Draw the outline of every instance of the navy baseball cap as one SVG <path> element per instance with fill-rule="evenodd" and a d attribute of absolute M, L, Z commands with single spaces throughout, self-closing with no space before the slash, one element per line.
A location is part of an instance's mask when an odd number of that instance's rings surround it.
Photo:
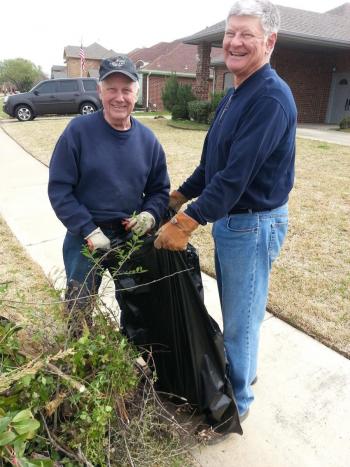
<path fill-rule="evenodd" d="M 113 57 L 102 60 L 99 70 L 99 80 L 102 81 L 110 75 L 114 73 L 121 73 L 127 76 L 134 81 L 138 81 L 138 76 L 136 68 L 133 62 L 128 56 L 124 55 L 119 55 L 114 57 Z"/>

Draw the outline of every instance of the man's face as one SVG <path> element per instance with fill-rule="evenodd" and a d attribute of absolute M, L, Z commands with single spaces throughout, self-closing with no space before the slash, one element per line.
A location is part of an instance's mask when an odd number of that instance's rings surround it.
<path fill-rule="evenodd" d="M 113 73 L 100 83 L 100 95 L 103 105 L 105 118 L 109 124 L 115 128 L 120 130 L 127 129 L 130 125 L 130 115 L 137 100 L 136 83 L 122 73 Z"/>
<path fill-rule="evenodd" d="M 236 87 L 240 84 L 252 74 L 265 64 L 269 62 L 270 55 L 276 41 L 276 32 L 267 37 L 264 32 L 259 18 L 251 16 L 231 16 L 228 21 L 223 42 L 224 57 L 225 63 L 229 71 L 235 75 Z"/>

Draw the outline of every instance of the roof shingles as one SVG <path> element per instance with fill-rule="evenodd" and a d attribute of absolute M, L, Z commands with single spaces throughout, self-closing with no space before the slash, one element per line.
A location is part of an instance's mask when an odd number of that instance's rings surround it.
<path fill-rule="evenodd" d="M 281 27 L 279 33 L 280 37 L 290 35 L 313 39 L 324 40 L 337 43 L 350 44 L 350 3 L 347 3 L 334 10 L 324 13 L 319 13 L 282 6 L 278 6 L 281 16 Z M 196 33 L 184 39 L 184 43 L 194 43 L 200 39 L 209 38 L 223 33 L 225 29 L 225 21 L 223 21 Z"/>

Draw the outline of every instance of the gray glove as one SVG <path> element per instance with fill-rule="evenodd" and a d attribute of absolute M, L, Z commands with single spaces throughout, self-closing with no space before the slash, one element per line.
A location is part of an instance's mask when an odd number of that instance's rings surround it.
<path fill-rule="evenodd" d="M 146 211 L 144 211 L 134 217 L 126 219 L 127 223 L 126 230 L 131 230 L 139 236 L 143 236 L 145 234 L 153 228 L 155 224 L 155 220 L 152 214 Z"/>
<path fill-rule="evenodd" d="M 89 249 L 91 252 L 97 249 L 108 250 L 112 247 L 111 246 L 109 238 L 101 231 L 100 227 L 99 227 L 94 230 L 87 236 L 86 235 L 85 239 L 87 242 Z"/>

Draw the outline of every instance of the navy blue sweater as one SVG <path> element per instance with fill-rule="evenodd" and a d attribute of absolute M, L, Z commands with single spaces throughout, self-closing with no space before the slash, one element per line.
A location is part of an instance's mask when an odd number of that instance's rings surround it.
<path fill-rule="evenodd" d="M 50 164 L 48 193 L 53 208 L 57 216 L 71 233 L 86 236 L 96 228 L 95 222 L 107 221 L 129 217 L 134 212 L 148 211 L 159 221 L 167 206 L 170 183 L 167 171 L 164 151 L 153 133 L 135 119 L 131 118 L 132 126 L 128 131 L 116 131 L 104 119 L 103 112 L 99 111 L 91 115 L 78 117 L 72 120 L 63 132 L 56 145 Z"/>
<path fill-rule="evenodd" d="M 220 104 L 214 121 L 208 132 L 204 145 L 200 164 L 193 173 L 179 189 L 188 199 L 199 198 L 187 208 L 185 212 L 200 223 L 213 222 L 225 216 L 233 209 L 247 208 L 257 210 L 273 209 L 282 205 L 286 202 L 294 180 L 295 142 L 297 113 L 295 103 L 289 87 L 269 65 L 264 65 L 237 88 L 229 91 Z"/>

